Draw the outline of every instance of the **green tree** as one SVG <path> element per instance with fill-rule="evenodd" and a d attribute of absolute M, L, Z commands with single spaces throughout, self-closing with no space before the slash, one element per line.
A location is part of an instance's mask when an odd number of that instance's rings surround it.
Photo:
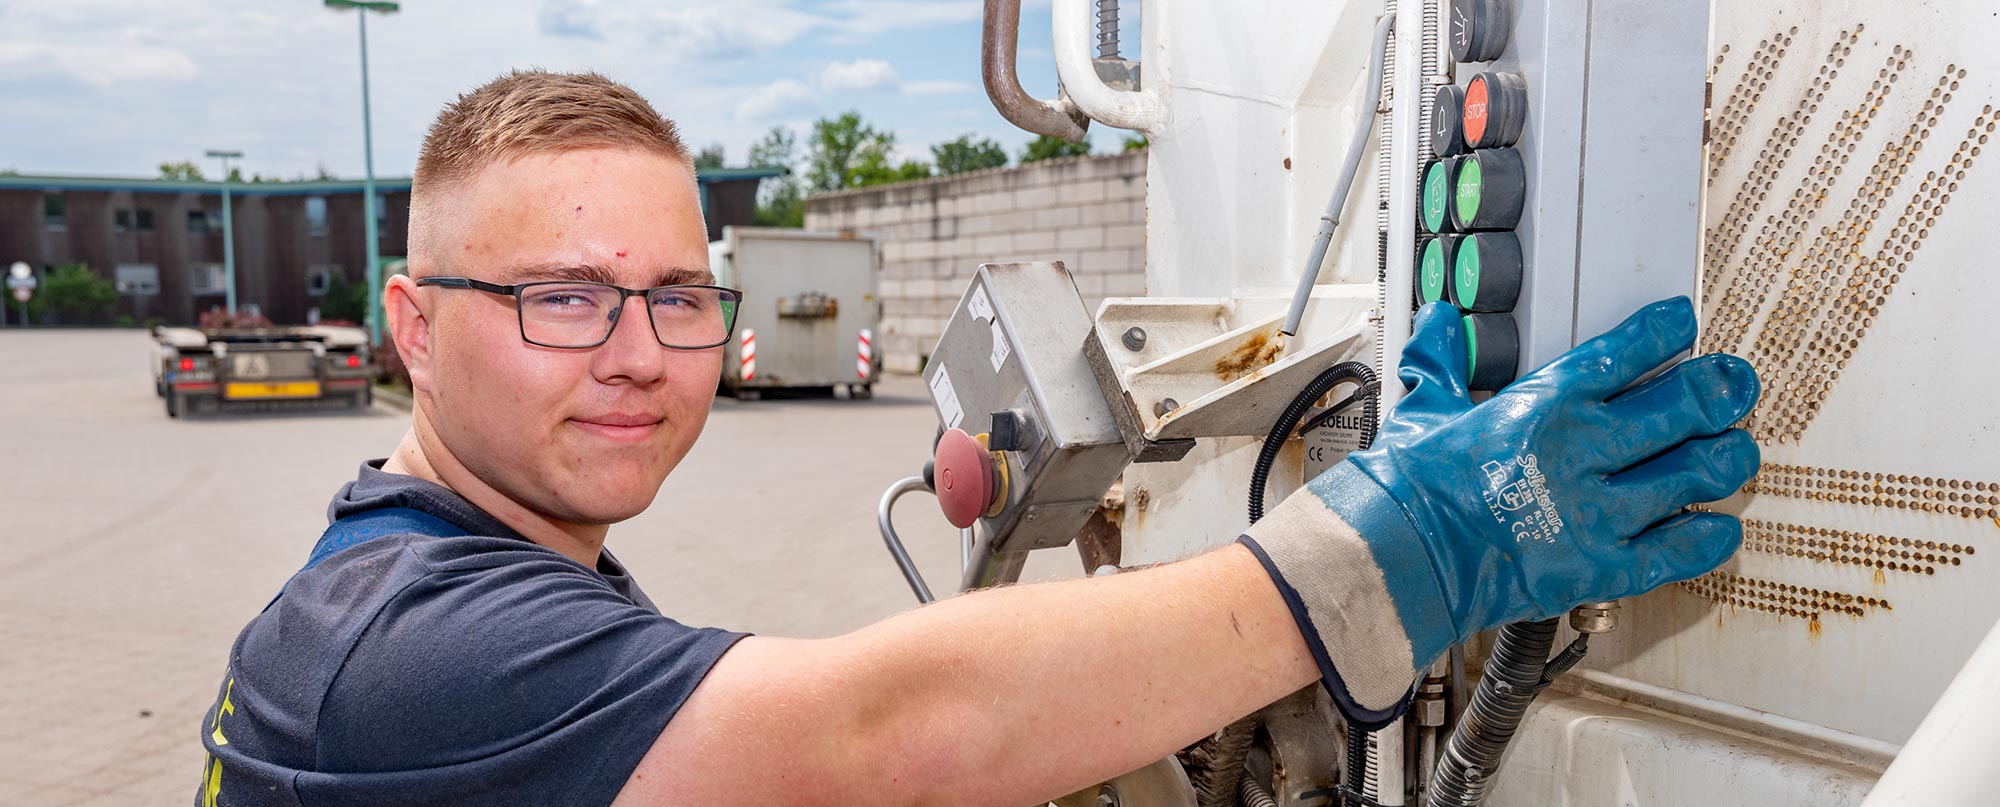
<path fill-rule="evenodd" d="M 1121 152 L 1128 152 L 1145 149 L 1149 148 L 1149 139 L 1144 135 L 1131 135 L 1125 137 L 1122 142 Z"/>
<path fill-rule="evenodd" d="M 316 174 L 315 179 L 322 181 L 334 180 L 338 178 L 325 166 L 323 162 L 316 164 Z"/>
<path fill-rule="evenodd" d="M 763 180 L 759 189 L 758 203 L 753 215 L 753 224 L 763 226 L 801 227 L 803 223 L 803 193 L 800 181 L 796 174 L 797 151 L 796 136 L 782 126 L 775 126 L 750 147 L 748 163 L 753 168 L 783 168 L 787 174 Z"/>
<path fill-rule="evenodd" d="M 368 290 L 366 284 L 350 282 L 341 272 L 332 272 L 329 278 L 327 289 L 320 303 L 321 321 L 333 320 L 357 323 L 365 322 L 368 305 Z"/>
<path fill-rule="evenodd" d="M 933 145 L 931 149 L 939 175 L 952 175 L 977 170 L 1007 166 L 1009 159 L 1007 153 L 998 142 L 968 133 L 950 141 Z"/>
<path fill-rule="evenodd" d="M 46 308 L 64 320 L 79 323 L 87 322 L 109 313 L 117 299 L 116 288 L 112 282 L 79 263 L 59 265 L 48 273 L 37 292 L 37 296 L 43 297 Z"/>
<path fill-rule="evenodd" d="M 1087 155 L 1091 153 L 1091 147 L 1088 140 L 1078 143 L 1072 143 L 1057 137 L 1042 135 L 1026 144 L 1019 162 L 1025 164 L 1042 160 Z"/>
<path fill-rule="evenodd" d="M 697 170 L 710 169 L 723 169 L 725 152 L 722 144 L 716 143 L 702 149 L 695 155 L 693 162 Z"/>
<path fill-rule="evenodd" d="M 863 178 L 892 182 L 896 169 L 890 168 L 890 156 L 895 144 L 894 134 L 878 130 L 862 121 L 858 113 L 850 111 L 835 118 L 824 118 L 815 122 L 807 154 L 807 181 L 812 191 L 823 192 L 863 186 Z"/>
<path fill-rule="evenodd" d="M 162 163 L 159 167 L 161 180 L 169 180 L 199 181 L 205 179 L 199 167 L 191 161 L 180 161 L 169 163 Z"/>

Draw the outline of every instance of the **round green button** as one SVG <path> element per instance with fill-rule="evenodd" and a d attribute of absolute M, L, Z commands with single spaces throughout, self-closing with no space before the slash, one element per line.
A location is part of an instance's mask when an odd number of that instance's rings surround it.
<path fill-rule="evenodd" d="M 1471 309 L 1475 303 L 1479 286 L 1479 277 L 1481 270 L 1478 236 L 1467 236 L 1459 245 L 1456 257 L 1453 287 L 1456 298 L 1456 304 L 1462 308 Z"/>
<path fill-rule="evenodd" d="M 1436 238 L 1426 243 L 1422 256 L 1420 275 L 1420 289 L 1421 301 L 1426 304 L 1445 299 L 1447 270 L 1444 257 L 1443 238 Z"/>
<path fill-rule="evenodd" d="M 1448 182 L 1446 161 L 1441 160 L 1432 164 L 1426 173 L 1423 194 L 1423 207 L 1424 225 L 1429 232 L 1440 233 L 1444 231 L 1449 211 L 1448 206 L 1451 195 L 1451 189 Z"/>
<path fill-rule="evenodd" d="M 1464 159 L 1459 169 L 1455 192 L 1458 221 L 1471 223 L 1476 216 L 1480 204 L 1483 187 L 1482 171 L 1479 160 L 1475 155 Z"/>

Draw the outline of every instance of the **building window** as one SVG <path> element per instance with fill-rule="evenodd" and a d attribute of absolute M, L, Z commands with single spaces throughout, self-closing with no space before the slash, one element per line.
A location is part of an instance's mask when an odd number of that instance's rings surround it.
<path fill-rule="evenodd" d="M 117 264 L 114 275 L 117 292 L 123 294 L 137 296 L 153 296 L 159 294 L 159 280 L 157 266 L 152 264 Z"/>
<path fill-rule="evenodd" d="M 211 231 L 211 228 L 219 228 L 217 224 L 213 224 L 207 210 L 197 209 L 188 211 L 187 218 L 187 233 L 192 234 L 205 234 Z"/>
<path fill-rule="evenodd" d="M 327 199 L 322 196 L 308 196 L 305 200 L 305 211 L 307 222 L 308 235 L 319 236 L 326 235 L 328 231 Z"/>
<path fill-rule="evenodd" d="M 191 265 L 190 276 L 190 294 L 198 296 L 203 295 L 219 295 L 226 294 L 226 278 L 224 265 L 217 263 L 199 263 Z"/>
<path fill-rule="evenodd" d="M 153 212 L 149 209 L 119 209 L 114 212 L 114 222 L 115 230 L 119 232 L 138 231 L 145 232 L 153 230 Z"/>
<path fill-rule="evenodd" d="M 44 212 L 46 228 L 52 230 L 63 230 L 66 226 L 66 200 L 64 196 L 54 193 L 44 195 Z"/>
<path fill-rule="evenodd" d="M 329 290 L 332 278 L 339 270 L 338 265 L 318 264 L 307 267 L 308 294 L 314 297 L 324 296 Z"/>

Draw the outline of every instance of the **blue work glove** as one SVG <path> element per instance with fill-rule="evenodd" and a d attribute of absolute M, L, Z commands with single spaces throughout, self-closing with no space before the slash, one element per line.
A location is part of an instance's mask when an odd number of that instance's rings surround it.
<path fill-rule="evenodd" d="M 1348 719 L 1368 729 L 1385 725 L 1406 707 L 1413 682 L 1442 652 L 1476 633 L 1512 622 L 1556 617 L 1578 604 L 1632 596 L 1710 571 L 1734 553 L 1742 537 L 1740 521 L 1721 513 L 1682 513 L 1685 505 L 1726 498 L 1754 475 L 1760 454 L 1749 434 L 1729 427 L 1750 412 L 1760 392 L 1755 371 L 1741 358 L 1719 354 L 1690 359 L 1635 387 L 1640 378 L 1693 346 L 1697 323 L 1688 299 L 1658 302 L 1474 406 L 1467 391 L 1468 355 L 1462 319 L 1451 306 L 1435 303 L 1421 310 L 1398 372 L 1408 393 L 1387 417 L 1371 449 L 1353 453 L 1286 499 L 1239 540 L 1258 556 L 1284 596 L 1323 674 L 1323 681 Z"/>

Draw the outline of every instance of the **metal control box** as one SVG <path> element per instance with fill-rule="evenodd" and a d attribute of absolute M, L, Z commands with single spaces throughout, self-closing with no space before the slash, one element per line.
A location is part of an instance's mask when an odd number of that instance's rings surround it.
<path fill-rule="evenodd" d="M 992 432 L 995 414 L 1011 421 L 1012 436 L 988 444 L 1004 458 L 1004 498 L 997 513 L 980 519 L 979 528 L 988 536 L 1000 536 L 991 549 L 1008 553 L 1066 545 L 1072 541 L 1129 460 L 1128 450 L 1081 349 L 1093 323 L 1070 275 L 1060 262 L 984 264 L 977 271 L 948 322 L 923 373 L 944 429 L 956 428 L 975 436 Z"/>

